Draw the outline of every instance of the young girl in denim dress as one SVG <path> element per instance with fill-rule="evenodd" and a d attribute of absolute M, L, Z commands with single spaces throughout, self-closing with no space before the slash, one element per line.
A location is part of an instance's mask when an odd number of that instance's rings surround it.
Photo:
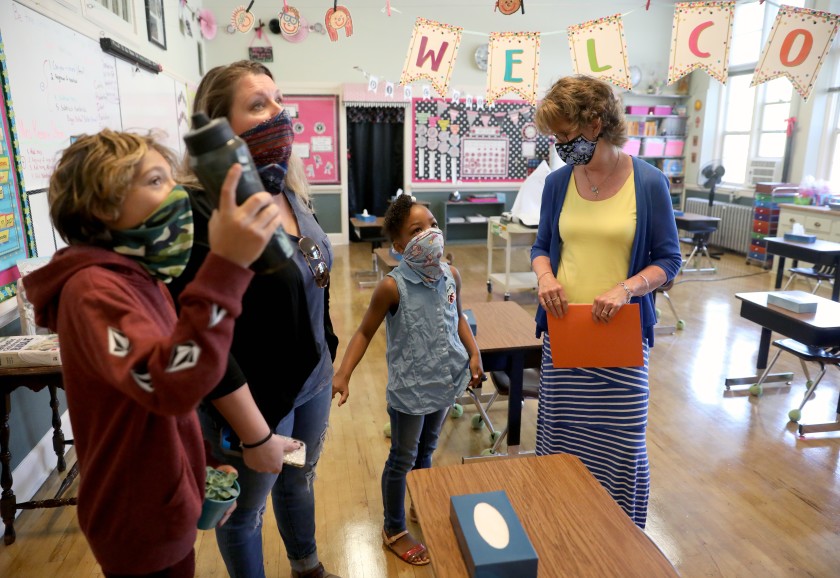
<path fill-rule="evenodd" d="M 381 478 L 384 513 L 383 541 L 385 545 L 405 562 L 415 565 L 429 564 L 427 548 L 407 531 L 405 511 L 406 477 L 410 470 L 431 467 L 432 456 L 448 409 L 468 386 L 478 386 L 484 376 L 479 351 L 461 308 L 460 293 L 461 281 L 458 270 L 441 261 L 443 253 L 443 235 L 429 209 L 417 203 L 408 195 L 402 195 L 393 202 L 386 213 L 383 227 L 395 250 L 403 254 L 402 262 L 375 287 L 368 310 L 348 346 L 340 367 L 334 376 L 334 387 L 347 387 L 352 374 L 384 319 L 386 323 L 388 378 L 386 398 L 391 427 L 391 449 Z"/>

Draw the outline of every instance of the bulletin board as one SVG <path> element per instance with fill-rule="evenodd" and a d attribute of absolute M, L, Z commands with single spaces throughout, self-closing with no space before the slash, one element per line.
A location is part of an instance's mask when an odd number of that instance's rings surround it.
<path fill-rule="evenodd" d="M 535 110 L 527 101 L 511 100 L 498 100 L 492 108 L 484 106 L 480 110 L 474 103 L 463 100 L 457 103 L 442 99 L 416 99 L 412 103 L 413 120 L 412 135 L 412 183 L 454 182 L 522 182 L 527 177 L 529 160 L 549 159 L 550 138 L 539 134 L 533 119 Z"/>
<path fill-rule="evenodd" d="M 15 124 L 7 106 L 9 101 L 8 84 L 4 82 L 0 94 L 0 302 L 15 295 L 15 283 L 19 276 L 16 264 L 18 260 L 25 259 L 34 253 L 34 239 L 31 235 L 31 229 L 26 225 L 29 213 L 28 206 L 24 207 L 26 196 L 19 195 L 21 179 L 21 165 L 15 162 L 16 155 L 13 146 L 16 141 Z M 4 45 L 0 35 L 0 78 L 6 77 Z"/>
<path fill-rule="evenodd" d="M 310 184 L 340 184 L 338 148 L 339 138 L 338 109 L 338 95 L 286 95 L 283 99 L 283 105 L 292 118 L 294 136 L 293 152 L 302 159 Z"/>

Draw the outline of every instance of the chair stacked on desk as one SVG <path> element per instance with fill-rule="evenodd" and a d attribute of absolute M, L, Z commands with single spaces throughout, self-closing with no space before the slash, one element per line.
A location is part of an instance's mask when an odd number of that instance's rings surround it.
<path fill-rule="evenodd" d="M 795 265 L 787 270 L 790 275 L 782 290 L 787 290 L 790 285 L 797 276 L 815 280 L 816 282 L 811 293 L 814 295 L 823 281 L 832 282 L 835 275 L 835 266 L 829 266 L 799 267 Z"/>

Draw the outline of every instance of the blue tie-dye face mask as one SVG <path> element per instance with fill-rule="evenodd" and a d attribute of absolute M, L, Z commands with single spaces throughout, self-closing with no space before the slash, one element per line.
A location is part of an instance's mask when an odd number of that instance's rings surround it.
<path fill-rule="evenodd" d="M 403 262 L 423 279 L 424 283 L 431 284 L 435 283 L 443 274 L 441 263 L 444 247 L 443 233 L 440 229 L 432 227 L 414 237 L 408 243 L 403 253 Z"/>

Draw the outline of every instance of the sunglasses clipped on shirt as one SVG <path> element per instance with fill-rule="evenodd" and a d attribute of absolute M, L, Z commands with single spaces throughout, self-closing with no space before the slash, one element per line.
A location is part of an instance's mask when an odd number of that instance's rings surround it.
<path fill-rule="evenodd" d="M 329 283 L 329 278 L 330 274 L 329 269 L 323 257 L 320 247 L 310 237 L 301 237 L 298 243 L 300 249 L 315 280 L 316 284 L 319 288 L 325 288 Z"/>

